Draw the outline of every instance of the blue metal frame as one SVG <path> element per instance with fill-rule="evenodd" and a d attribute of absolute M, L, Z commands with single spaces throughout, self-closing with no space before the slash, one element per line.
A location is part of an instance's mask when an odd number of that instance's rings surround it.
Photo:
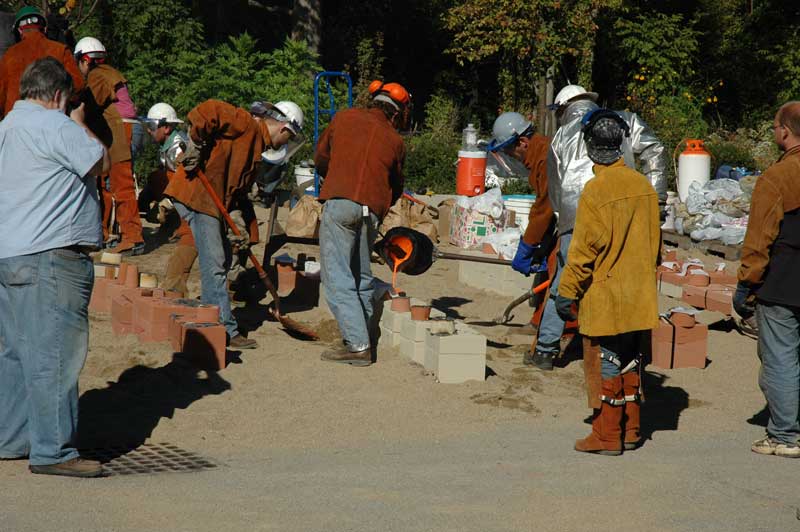
<path fill-rule="evenodd" d="M 346 72 L 328 71 L 324 71 L 317 74 L 314 81 L 314 126 L 313 147 L 315 152 L 319 138 L 319 119 L 321 114 L 326 114 L 332 119 L 336 112 L 335 100 L 329 79 L 331 78 L 342 78 L 346 80 L 348 85 L 348 107 L 353 107 L 353 83 L 351 77 Z M 327 91 L 329 99 L 329 107 L 326 109 L 320 109 L 319 100 L 319 87 L 321 79 L 325 81 Z M 314 196 L 318 198 L 320 191 L 320 177 L 315 169 L 314 188 Z"/>

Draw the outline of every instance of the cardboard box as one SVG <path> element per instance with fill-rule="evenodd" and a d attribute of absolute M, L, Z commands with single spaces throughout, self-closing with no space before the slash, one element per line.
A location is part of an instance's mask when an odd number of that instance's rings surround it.
<path fill-rule="evenodd" d="M 452 244 L 465 249 L 477 247 L 481 244 L 483 239 L 487 236 L 501 232 L 508 226 L 510 226 L 513 215 L 513 211 L 505 210 L 502 217 L 496 220 L 488 215 L 482 214 L 476 211 L 467 209 L 456 204 L 453 207 L 449 237 Z"/>

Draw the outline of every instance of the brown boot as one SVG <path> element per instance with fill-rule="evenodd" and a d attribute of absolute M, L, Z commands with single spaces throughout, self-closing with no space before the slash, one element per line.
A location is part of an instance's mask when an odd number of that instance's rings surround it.
<path fill-rule="evenodd" d="M 103 469 L 100 462 L 79 458 L 75 458 L 66 462 L 46 465 L 30 465 L 29 470 L 35 474 L 41 474 L 63 476 L 87 478 L 99 477 L 103 475 Z"/>
<path fill-rule="evenodd" d="M 641 397 L 639 392 L 640 384 L 640 377 L 638 371 L 631 371 L 622 375 L 623 383 L 623 391 L 625 398 L 625 402 L 624 411 L 625 415 L 624 424 L 625 428 L 624 441 L 624 446 L 625 450 L 633 450 L 639 447 L 641 443 L 640 423 Z"/>
<path fill-rule="evenodd" d="M 370 349 L 356 352 L 351 352 L 346 349 L 340 349 L 338 350 L 331 350 L 323 352 L 321 356 L 321 360 L 326 361 L 350 364 L 354 366 L 369 366 L 372 362 L 371 353 Z"/>
<path fill-rule="evenodd" d="M 188 297 L 187 281 L 194 263 L 198 255 L 197 249 L 193 246 L 183 245 L 179 244 L 174 250 L 168 261 L 162 288 L 179 292 L 184 297 Z"/>
<path fill-rule="evenodd" d="M 576 441 L 575 450 L 583 452 L 614 456 L 622 454 L 622 419 L 624 407 L 624 398 L 622 392 L 622 376 L 602 380 L 602 402 L 600 410 L 595 410 L 592 423 L 592 433 L 586 438 Z"/>

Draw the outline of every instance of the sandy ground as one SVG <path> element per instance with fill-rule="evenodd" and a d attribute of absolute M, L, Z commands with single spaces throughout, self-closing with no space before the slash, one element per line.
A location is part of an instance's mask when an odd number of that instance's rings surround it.
<path fill-rule="evenodd" d="M 521 306 L 509 326 L 485 326 L 487 321 L 500 314 L 510 299 L 458 284 L 456 262 L 438 261 L 426 276 L 401 278 L 401 286 L 413 296 L 433 299 L 434 306 L 471 324 L 489 338 L 487 381 L 445 386 L 390 348 L 379 346 L 377 363 L 367 369 L 321 363 L 319 353 L 337 341 L 336 326 L 325 306 L 291 314 L 297 319 L 318 326 L 325 342 L 296 341 L 266 316 L 264 304 L 236 310 L 261 344 L 257 350 L 231 354 L 231 364 L 218 374 L 198 371 L 174 355 L 167 344 L 140 344 L 135 336 L 114 337 L 107 316 L 91 316 L 91 348 L 81 380 L 80 436 L 82 447 L 166 441 L 221 463 L 218 469 L 198 473 L 143 475 L 80 481 L 30 475 L 25 461 L 0 462 L 0 531 L 85 530 L 533 530 L 545 526 L 553 530 L 590 530 L 620 527 L 644 530 L 800 530 L 794 461 L 751 454 L 748 445 L 764 431 L 764 400 L 758 388 L 755 342 L 717 323 L 710 335 L 708 368 L 664 371 L 649 367 L 643 429 L 648 439 L 643 448 L 618 458 L 587 456 L 572 451 L 573 441 L 589 432 L 581 362 L 565 358 L 551 374 L 521 366 L 521 356 L 533 339 L 527 326 L 530 310 Z M 143 270 L 161 274 L 173 245 L 167 243 L 147 255 L 133 259 Z M 318 255 L 314 247 L 286 246 L 284 252 Z M 375 273 L 387 281 L 391 277 L 386 266 L 374 266 Z M 195 267 L 189 288 L 198 294 L 200 281 Z M 677 303 L 662 297 L 663 310 Z"/>

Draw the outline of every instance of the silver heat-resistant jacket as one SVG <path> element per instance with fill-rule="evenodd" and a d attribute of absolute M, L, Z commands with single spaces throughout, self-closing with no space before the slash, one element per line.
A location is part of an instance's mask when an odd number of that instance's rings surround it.
<path fill-rule="evenodd" d="M 562 234 L 572 230 L 574 226 L 578 200 L 585 184 L 594 177 L 593 168 L 594 163 L 589 159 L 581 130 L 581 120 L 586 113 L 598 108 L 594 102 L 587 100 L 579 100 L 568 106 L 561 120 L 562 125 L 553 137 L 548 156 L 548 190 L 553 209 L 558 215 L 558 231 Z M 641 166 L 640 170 L 649 180 L 658 194 L 659 202 L 663 204 L 666 199 L 667 186 L 665 170 L 667 161 L 664 147 L 656 137 L 654 132 L 636 113 L 624 112 L 617 112 L 630 126 L 630 137 L 626 137 L 623 142 L 623 152 L 626 165 L 635 169 L 637 155 Z"/>
<path fill-rule="evenodd" d="M 161 165 L 170 172 L 175 172 L 177 167 L 177 158 L 184 151 L 188 141 L 187 135 L 184 131 L 175 130 L 166 140 L 161 146 L 159 156 Z"/>

